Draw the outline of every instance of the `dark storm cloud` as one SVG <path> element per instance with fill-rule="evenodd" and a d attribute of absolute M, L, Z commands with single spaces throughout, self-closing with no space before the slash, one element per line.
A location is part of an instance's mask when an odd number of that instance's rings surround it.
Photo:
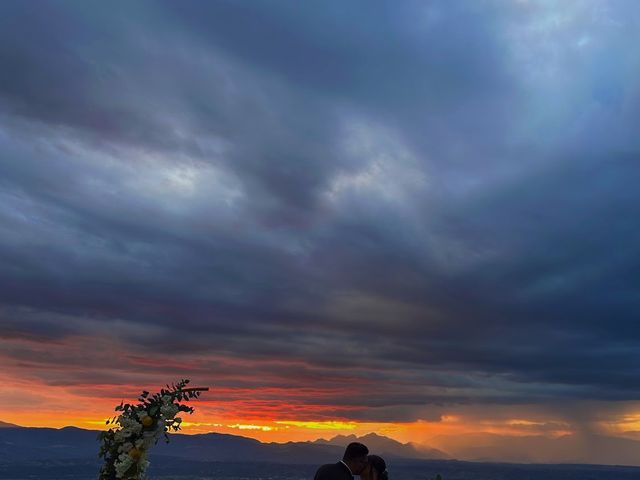
<path fill-rule="evenodd" d="M 550 6 L 485 2 L 373 3 L 201 2 L 117 4 L 2 2 L 0 19 L 0 291 L 2 334 L 13 362 L 26 362 L 30 354 L 13 342 L 61 342 L 108 335 L 120 348 L 152 356 L 171 348 L 180 356 L 217 354 L 264 365 L 263 375 L 242 380 L 210 366 L 192 365 L 193 373 L 229 375 L 229 385 L 303 388 L 311 378 L 327 389 L 358 378 L 349 393 L 325 397 L 326 406 L 358 407 L 351 418 L 394 420 L 438 417 L 439 412 L 423 405 L 544 402 L 568 398 L 637 400 L 638 348 L 638 218 L 637 62 L 630 51 L 640 10 L 633 3 L 602 9 L 591 3 Z M 40 374 L 57 382 L 85 382 L 87 373 L 62 368 Z M 63 367 L 77 359 L 53 353 L 47 360 Z M 137 363 L 122 361 L 121 370 L 135 376 Z M 98 370 L 105 357 L 97 355 L 86 363 Z M 269 358 L 298 366 L 273 365 Z"/>

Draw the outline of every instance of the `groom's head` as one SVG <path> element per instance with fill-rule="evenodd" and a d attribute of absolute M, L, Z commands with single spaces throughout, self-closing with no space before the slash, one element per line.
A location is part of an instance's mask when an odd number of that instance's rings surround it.
<path fill-rule="evenodd" d="M 353 442 L 348 445 L 343 456 L 343 461 L 349 468 L 354 475 L 360 475 L 367 465 L 368 459 L 367 457 L 369 452 L 368 448 L 364 444 L 357 442 Z"/>

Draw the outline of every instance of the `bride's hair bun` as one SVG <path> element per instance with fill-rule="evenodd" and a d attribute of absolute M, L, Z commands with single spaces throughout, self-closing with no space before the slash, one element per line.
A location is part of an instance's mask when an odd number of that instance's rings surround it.
<path fill-rule="evenodd" d="M 368 455 L 368 463 L 375 469 L 378 474 L 380 480 L 388 480 L 388 474 L 387 470 L 386 463 L 383 458 L 377 455 Z"/>

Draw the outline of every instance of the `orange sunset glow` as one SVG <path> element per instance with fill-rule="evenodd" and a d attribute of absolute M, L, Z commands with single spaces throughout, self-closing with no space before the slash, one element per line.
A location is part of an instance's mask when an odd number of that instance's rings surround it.
<path fill-rule="evenodd" d="M 256 397 L 271 396 L 274 392 L 267 390 L 225 391 L 214 387 L 195 404 L 196 413 L 183 422 L 183 434 L 192 434 L 214 432 L 245 436 L 268 442 L 311 441 L 321 438 L 330 438 L 340 434 L 361 436 L 373 432 L 404 442 L 433 445 L 433 439 L 443 435 L 463 437 L 468 434 L 479 433 L 525 436 L 553 421 L 540 419 L 530 420 L 519 418 L 479 418 L 474 415 L 444 415 L 438 421 L 396 422 L 381 423 L 353 421 L 347 417 L 333 420 L 297 420 L 292 412 L 303 412 L 301 418 L 324 418 L 323 412 L 327 406 L 300 405 L 281 402 L 245 402 L 241 400 L 221 401 L 220 396 Z M 3 416 L 3 421 L 29 427 L 55 427 L 74 426 L 91 429 L 104 429 L 106 419 L 112 414 L 114 406 L 121 401 L 134 402 L 138 386 L 78 385 L 71 387 L 38 385 L 2 375 L 0 380 L 5 386 L 2 393 L 6 397 L 16 397 L 15 401 Z M 599 426 L 611 433 L 621 434 L 638 429 L 640 412 L 601 422 Z M 545 431 L 545 435 L 553 437 L 575 434 L 574 428 L 570 424 L 557 423 L 553 428 Z M 35 406 L 26 408 L 19 398 L 27 399 Z M 225 412 L 242 412 L 243 416 L 234 416 Z M 153 389 L 155 385 L 147 385 L 146 389 Z M 279 392 L 286 398 L 286 392 Z"/>
<path fill-rule="evenodd" d="M 324 406 L 304 406 L 279 402 L 269 405 L 266 401 L 261 407 L 252 402 L 233 401 L 227 402 L 209 398 L 220 394 L 259 397 L 263 394 L 259 390 L 222 392 L 214 387 L 195 404 L 196 413 L 183 422 L 183 434 L 215 432 L 246 436 L 267 442 L 310 441 L 320 438 L 329 438 L 339 434 L 360 436 L 373 432 L 393 438 L 399 441 L 420 443 L 427 439 L 440 435 L 462 435 L 473 432 L 499 433 L 513 435 L 525 435 L 529 433 L 528 427 L 538 423 L 516 419 L 493 421 L 471 419 L 467 422 L 461 416 L 445 416 L 437 422 L 378 423 L 353 421 L 346 418 L 331 420 L 298 420 L 291 416 L 293 412 L 304 410 L 303 418 L 323 417 Z M 3 421 L 24 426 L 61 428 L 67 425 L 91 429 L 104 429 L 106 419 L 112 414 L 114 406 L 122 400 L 126 402 L 136 402 L 135 391 L 141 389 L 136 386 L 77 385 L 73 387 L 36 385 L 1 376 L 0 381 L 6 384 L 12 379 L 11 388 L 2 388 L 5 395 L 26 398 L 38 406 L 34 408 L 20 408 L 18 402 L 4 414 Z M 217 412 L 235 411 L 244 412 L 244 416 L 221 415 Z M 554 435 L 568 434 L 573 432 L 557 430 Z M 153 389 L 154 385 L 147 385 L 146 389 Z M 121 393 L 132 393 L 128 396 L 118 395 Z M 267 390 L 266 395 L 273 394 Z"/>

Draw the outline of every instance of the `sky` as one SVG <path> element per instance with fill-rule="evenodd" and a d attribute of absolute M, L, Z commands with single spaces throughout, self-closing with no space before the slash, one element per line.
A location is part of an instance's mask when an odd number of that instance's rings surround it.
<path fill-rule="evenodd" d="M 549 438 L 605 435 L 640 440 L 640 289 L 640 170 L 638 154 L 640 145 L 640 3 L 632 0 L 394 1 L 120 1 L 0 1 L 0 420 L 28 426 L 101 428 L 115 405 L 183 377 L 210 388 L 185 425 L 185 433 L 215 431 L 250 436 L 265 441 L 309 440 L 341 434 L 377 432 L 399 440 L 434 446 L 476 434 Z"/>

